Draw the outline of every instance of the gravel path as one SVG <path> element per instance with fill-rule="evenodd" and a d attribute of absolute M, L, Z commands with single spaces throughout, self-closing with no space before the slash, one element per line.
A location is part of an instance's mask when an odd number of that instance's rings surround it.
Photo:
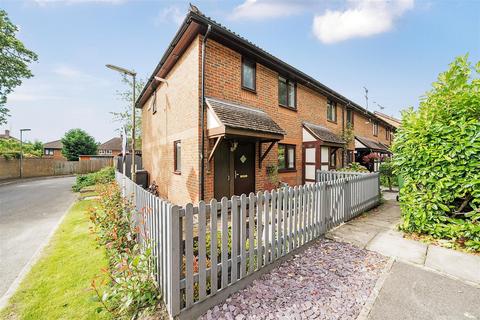
<path fill-rule="evenodd" d="M 244 319 L 355 319 L 371 292 L 388 259 L 376 253 L 361 249 L 349 244 L 337 242 L 325 239 L 320 239 L 304 252 L 285 262 L 275 269 L 255 281 L 251 285 L 229 297 L 224 304 L 216 306 L 203 315 L 200 319 L 233 319 L 237 320 Z"/>

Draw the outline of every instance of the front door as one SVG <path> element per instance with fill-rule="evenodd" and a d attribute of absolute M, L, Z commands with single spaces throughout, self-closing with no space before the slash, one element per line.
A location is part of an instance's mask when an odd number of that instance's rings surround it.
<path fill-rule="evenodd" d="M 255 191 L 255 144 L 248 142 L 238 142 L 237 147 L 234 152 L 234 195 L 248 194 Z"/>

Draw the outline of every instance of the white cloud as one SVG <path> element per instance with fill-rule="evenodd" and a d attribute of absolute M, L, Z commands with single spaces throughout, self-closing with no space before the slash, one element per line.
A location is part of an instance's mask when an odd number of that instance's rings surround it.
<path fill-rule="evenodd" d="M 53 69 L 53 73 L 58 76 L 59 76 L 65 80 L 73 82 L 82 83 L 87 83 L 96 85 L 101 86 L 107 86 L 111 84 L 108 80 L 86 73 L 74 67 L 65 64 L 61 64 L 54 68 Z"/>
<path fill-rule="evenodd" d="M 165 8 L 161 10 L 155 20 L 155 25 L 160 25 L 160 24 L 173 22 L 177 25 L 181 24 L 185 18 L 186 14 L 186 10 L 181 10 L 179 7 L 175 6 L 171 6 Z"/>
<path fill-rule="evenodd" d="M 57 4 L 65 4 L 69 5 L 87 3 L 92 3 L 113 4 L 120 4 L 125 2 L 128 0 L 32 0 L 34 3 L 40 6 L 43 6 Z"/>
<path fill-rule="evenodd" d="M 321 41 L 328 44 L 342 41 L 353 38 L 362 37 L 366 37 L 388 31 L 392 29 L 394 21 L 407 11 L 413 8 L 414 4 L 414 0 L 395 0 L 391 1 L 385 0 L 362 0 L 358 1 L 350 1 L 352 7 L 343 11 L 338 10 L 334 11 L 328 10 L 322 15 L 315 15 L 313 23 L 313 31 L 316 37 Z"/>
<path fill-rule="evenodd" d="M 305 8 L 305 3 L 298 1 L 266 0 L 246 0 L 244 3 L 236 7 L 235 8 L 231 16 L 232 19 L 250 19 L 255 20 L 288 16 L 302 12 Z"/>

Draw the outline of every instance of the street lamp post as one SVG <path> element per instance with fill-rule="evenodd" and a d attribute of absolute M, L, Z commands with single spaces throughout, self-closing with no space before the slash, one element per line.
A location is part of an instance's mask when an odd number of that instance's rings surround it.
<path fill-rule="evenodd" d="M 133 80 L 132 90 L 133 92 L 132 97 L 132 120 L 131 137 L 132 135 L 131 148 L 132 157 L 131 164 L 131 177 L 134 182 L 136 182 L 135 163 L 135 123 L 136 119 L 135 110 L 135 94 L 136 76 L 136 72 L 124 68 L 109 64 L 105 66 L 110 69 L 114 70 L 123 74 L 131 76 Z"/>
<path fill-rule="evenodd" d="M 20 129 L 20 178 L 24 177 L 23 176 L 23 132 L 30 131 L 32 130 L 30 129 L 24 128 L 26 129 Z"/>

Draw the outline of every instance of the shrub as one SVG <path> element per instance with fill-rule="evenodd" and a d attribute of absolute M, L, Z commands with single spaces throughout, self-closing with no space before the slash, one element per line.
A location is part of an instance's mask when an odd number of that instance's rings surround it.
<path fill-rule="evenodd" d="M 386 185 L 388 186 L 390 191 L 392 190 L 392 186 L 397 183 L 396 182 L 396 176 L 394 173 L 394 168 L 393 164 L 391 160 L 387 158 L 385 161 L 380 164 L 380 169 L 379 167 L 381 183 L 382 185 Z"/>
<path fill-rule="evenodd" d="M 356 162 L 352 162 L 347 166 L 338 170 L 338 171 L 349 172 L 360 172 L 369 173 L 369 170 L 363 166 Z"/>
<path fill-rule="evenodd" d="M 82 175 L 78 175 L 76 178 L 76 183 L 71 187 L 75 192 L 79 192 L 82 188 L 98 184 L 108 183 L 114 181 L 115 177 L 115 169 L 112 167 L 106 167 L 96 172 Z"/>
<path fill-rule="evenodd" d="M 102 184 L 98 189 L 100 197 L 97 207 L 90 209 L 90 219 L 93 223 L 92 231 L 96 234 L 98 243 L 106 247 L 107 256 L 109 261 L 109 268 L 103 271 L 109 280 L 98 283 L 93 279 L 92 286 L 103 306 L 96 311 L 100 312 L 106 310 L 112 314 L 115 319 L 132 319 L 154 310 L 160 298 L 157 284 L 153 275 L 155 264 L 152 252 L 152 245 L 146 240 L 141 247 L 138 243 L 139 228 L 134 227 L 134 217 L 135 211 L 131 204 L 123 200 L 120 190 L 115 183 Z"/>
<path fill-rule="evenodd" d="M 439 238 L 450 239 L 472 250 L 480 251 L 480 85 L 480 62 L 475 66 L 474 76 L 472 76 L 472 66 L 467 56 L 456 59 L 450 66 L 449 70 L 440 74 L 431 91 L 427 93 L 420 103 L 418 112 L 410 108 L 402 114 L 402 127 L 398 130 L 393 146 L 395 170 L 405 181 L 400 193 L 400 203 L 404 220 L 402 228 L 406 231 L 424 233 Z"/>

